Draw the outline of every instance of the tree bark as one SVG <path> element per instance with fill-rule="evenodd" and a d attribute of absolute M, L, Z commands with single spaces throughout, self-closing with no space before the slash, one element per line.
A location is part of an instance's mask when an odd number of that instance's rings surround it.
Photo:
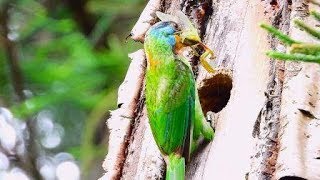
<path fill-rule="evenodd" d="M 292 18 L 302 18 L 309 23 L 315 24 L 307 15 L 310 8 L 320 9 L 302 0 L 285 1 L 269 0 L 256 1 L 252 0 L 216 0 L 212 1 L 206 0 L 199 1 L 183 0 L 150 0 L 132 32 L 132 39 L 143 42 L 145 32 L 155 21 L 154 12 L 158 10 L 169 13 L 174 13 L 176 9 L 180 9 L 187 14 L 194 23 L 203 37 L 204 43 L 214 50 L 217 58 L 210 63 L 219 70 L 213 74 L 206 72 L 202 67 L 198 67 L 197 63 L 193 63 L 197 80 L 199 94 L 204 112 L 211 111 L 215 113 L 213 117 L 216 133 L 213 142 L 203 145 L 193 156 L 187 166 L 186 179 L 288 179 L 293 178 L 320 179 L 320 143 L 319 138 L 320 98 L 319 91 L 320 69 L 319 65 L 293 62 L 281 62 L 268 59 L 264 52 L 270 49 L 286 51 L 283 45 L 258 27 L 258 23 L 267 22 L 294 36 L 297 40 L 310 41 L 316 41 L 309 38 L 307 34 L 295 28 L 291 23 Z M 132 94 L 119 93 L 119 99 L 126 99 L 126 102 L 118 102 L 120 114 L 113 115 L 108 122 L 111 133 L 109 145 L 110 149 L 103 166 L 107 173 L 100 179 L 163 179 L 165 170 L 164 162 L 154 142 L 149 126 L 144 105 L 143 83 L 145 60 L 141 50 L 131 56 L 132 60 L 126 79 L 121 87 Z M 129 77 L 139 77 L 138 81 Z M 132 112 L 126 117 L 126 111 Z"/>

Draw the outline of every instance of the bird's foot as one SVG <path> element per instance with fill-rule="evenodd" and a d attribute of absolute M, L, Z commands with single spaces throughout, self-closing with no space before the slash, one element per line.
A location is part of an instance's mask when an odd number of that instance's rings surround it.
<path fill-rule="evenodd" d="M 214 129 L 215 131 L 216 125 L 217 114 L 211 111 L 208 111 L 206 115 L 206 119 L 208 123 L 209 121 L 211 128 L 212 126 L 213 131 Z"/>

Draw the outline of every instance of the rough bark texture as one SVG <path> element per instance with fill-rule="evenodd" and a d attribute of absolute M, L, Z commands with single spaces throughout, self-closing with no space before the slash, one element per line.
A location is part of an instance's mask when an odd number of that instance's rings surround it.
<path fill-rule="evenodd" d="M 143 42 L 144 32 L 155 22 L 154 11 L 159 10 L 169 13 L 174 13 L 176 9 L 181 9 L 186 13 L 198 28 L 203 37 L 204 43 L 214 50 L 217 58 L 210 63 L 220 70 L 213 74 L 209 74 L 193 60 L 199 93 L 204 112 L 213 111 L 213 116 L 216 132 L 215 140 L 208 144 L 204 144 L 193 156 L 187 166 L 186 179 L 282 179 L 292 178 L 320 179 L 320 128 L 319 124 L 320 112 L 320 98 L 319 91 L 320 69 L 319 65 L 313 64 L 274 61 L 268 59 L 264 52 L 269 49 L 285 50 L 284 46 L 258 27 L 258 23 L 263 22 L 270 23 L 289 33 L 297 39 L 307 41 L 315 41 L 306 34 L 297 29 L 290 23 L 293 18 L 303 18 L 309 23 L 316 23 L 306 17 L 310 7 L 306 1 L 298 0 L 286 1 L 264 0 L 260 1 L 252 0 L 218 0 L 210 1 L 172 0 L 150 0 L 134 28 L 132 34 L 132 39 Z M 120 109 L 134 112 L 124 127 L 121 123 L 125 120 L 120 116 L 113 115 L 108 124 L 111 130 L 110 147 L 104 166 L 106 173 L 101 179 L 163 179 L 165 164 L 155 144 L 149 126 L 144 105 L 143 84 L 144 68 L 140 68 L 137 72 L 131 72 L 131 64 L 124 84 L 133 81 L 129 77 L 141 77 L 139 81 L 133 83 L 126 88 L 137 90 L 134 96 L 119 93 L 119 97 L 131 102 L 130 106 L 121 105 Z M 140 56 L 133 56 L 132 65 L 137 61 L 146 61 Z M 117 136 L 118 130 L 123 133 Z"/>
<path fill-rule="evenodd" d="M 303 63 L 297 63 L 289 62 L 285 64 L 284 81 L 282 94 L 280 120 L 281 126 L 279 134 L 279 143 L 280 147 L 276 174 L 276 178 L 287 177 L 301 177 L 307 179 L 320 179 L 320 158 L 320 143 L 319 139 L 320 135 L 319 117 L 320 113 L 320 96 L 319 94 L 320 86 L 319 82 L 320 78 L 320 69 L 319 65 Z M 314 25 L 317 23 L 310 17 L 307 17 L 309 9 L 314 9 L 319 8 L 311 4 L 308 4 L 301 0 L 293 1 L 292 8 L 291 19 L 296 18 L 301 18 L 309 24 Z M 295 27 L 291 27 L 290 35 L 295 38 L 302 41 L 311 42 L 315 40 Z"/>

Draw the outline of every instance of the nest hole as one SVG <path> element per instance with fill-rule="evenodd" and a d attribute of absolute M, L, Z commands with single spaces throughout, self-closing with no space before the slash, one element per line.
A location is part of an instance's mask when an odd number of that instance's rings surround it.
<path fill-rule="evenodd" d="M 294 176 L 285 176 L 283 177 L 282 177 L 278 180 L 307 180 L 305 178 Z"/>
<path fill-rule="evenodd" d="M 212 77 L 204 80 L 201 85 L 198 92 L 199 94 L 200 101 L 204 114 L 205 114 L 209 111 L 216 113 L 222 110 L 227 104 L 230 98 L 230 96 L 232 88 L 232 79 L 230 74 L 226 73 L 217 73 Z"/>

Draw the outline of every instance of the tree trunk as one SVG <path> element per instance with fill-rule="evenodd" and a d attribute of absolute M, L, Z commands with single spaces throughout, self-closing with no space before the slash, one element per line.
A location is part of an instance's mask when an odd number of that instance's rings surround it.
<path fill-rule="evenodd" d="M 155 21 L 154 12 L 158 10 L 168 13 L 174 13 L 175 9 L 180 9 L 187 14 L 197 27 L 203 36 L 204 43 L 214 50 L 217 58 L 210 63 L 220 70 L 211 75 L 194 62 L 195 71 L 201 104 L 205 112 L 214 111 L 215 137 L 212 143 L 203 145 L 193 156 L 187 167 L 187 179 L 288 179 L 293 178 L 320 179 L 320 121 L 320 91 L 320 65 L 303 63 L 274 61 L 267 58 L 264 52 L 270 49 L 286 51 L 285 47 L 257 26 L 261 22 L 267 22 L 290 34 L 296 39 L 306 41 L 316 41 L 309 38 L 307 34 L 297 29 L 290 23 L 293 18 L 301 18 L 311 24 L 316 24 L 307 17 L 310 8 L 319 8 L 302 0 L 263 0 L 259 1 L 253 0 L 200 0 L 196 1 L 186 0 L 150 0 L 137 23 L 131 33 L 133 39 L 142 42 L 146 31 Z M 110 131 L 109 152 L 103 165 L 106 172 L 102 179 L 163 179 L 165 170 L 164 162 L 154 141 L 150 130 L 144 104 L 144 72 L 146 64 L 142 49 L 130 55 L 132 60 L 125 79 L 119 90 L 118 109 L 112 112 L 112 117 L 107 121 Z"/>

